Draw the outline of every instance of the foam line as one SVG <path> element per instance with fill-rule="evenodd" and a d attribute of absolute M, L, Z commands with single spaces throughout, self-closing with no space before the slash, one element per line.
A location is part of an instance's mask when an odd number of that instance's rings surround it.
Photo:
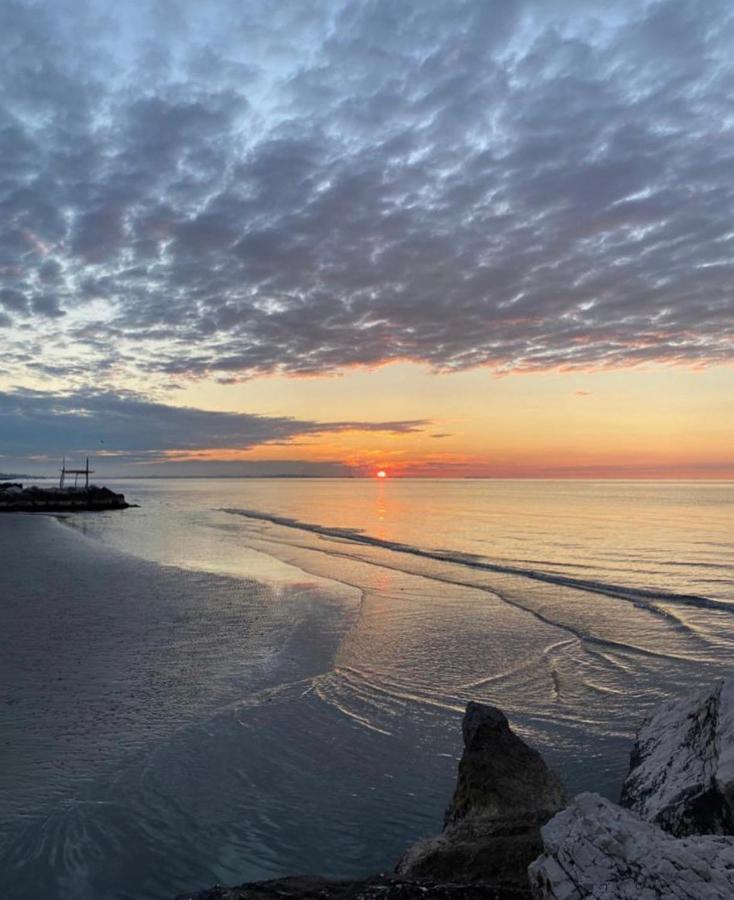
<path fill-rule="evenodd" d="M 490 562 L 481 557 L 471 554 L 439 549 L 427 549 L 400 542 L 381 539 L 371 536 L 358 529 L 333 527 L 305 522 L 289 517 L 274 515 L 246 509 L 224 508 L 223 512 L 315 534 L 336 540 L 346 541 L 480 570 L 523 577 L 533 580 L 604 595 L 626 600 L 647 607 L 653 606 L 648 601 L 662 601 L 695 607 L 734 612 L 734 605 L 701 595 L 683 594 L 658 590 L 628 587 L 599 581 L 577 578 L 553 573 Z"/>

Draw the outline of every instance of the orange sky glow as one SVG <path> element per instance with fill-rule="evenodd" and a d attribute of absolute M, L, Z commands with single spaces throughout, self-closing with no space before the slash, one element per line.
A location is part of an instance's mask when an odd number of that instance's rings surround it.
<path fill-rule="evenodd" d="M 269 415 L 316 416 L 325 423 L 342 419 L 346 407 L 362 420 L 422 419 L 426 424 L 407 433 L 391 434 L 355 430 L 310 435 L 244 450 L 232 447 L 166 453 L 170 462 L 306 461 L 345 466 L 354 475 L 371 476 L 383 468 L 393 477 L 726 478 L 734 477 L 734 370 L 728 367 L 697 369 L 669 367 L 605 372 L 550 372 L 496 377 L 484 370 L 438 375 L 414 365 L 400 364 L 367 371 L 350 371 L 337 378 L 265 378 L 226 387 L 200 384 L 184 392 L 185 403 L 229 410 L 241 408 Z"/>

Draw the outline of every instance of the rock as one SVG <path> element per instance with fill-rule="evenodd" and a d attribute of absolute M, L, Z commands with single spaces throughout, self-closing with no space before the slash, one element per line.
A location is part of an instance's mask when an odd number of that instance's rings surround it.
<path fill-rule="evenodd" d="M 718 682 L 714 689 L 692 698 L 667 702 L 644 723 L 639 732 L 631 756 L 630 771 L 623 785 L 621 803 L 644 819 L 657 824 L 674 835 L 707 834 L 734 834 L 734 679 Z"/>
<path fill-rule="evenodd" d="M 410 849 L 400 862 L 396 871 L 402 876 L 439 881 L 481 882 L 528 896 L 527 866 L 541 851 L 540 827 L 566 805 L 567 797 L 560 780 L 546 765 L 538 752 L 530 748 L 511 730 L 504 714 L 496 708 L 472 702 L 468 704 L 463 722 L 464 751 L 460 762 L 457 786 L 440 836 L 420 842 Z"/>
<path fill-rule="evenodd" d="M 530 866 L 529 876 L 535 900 L 671 900 L 730 900 L 734 895 L 734 838 L 709 835 L 677 838 L 600 796 L 588 793 L 579 795 L 568 808 L 554 817 L 541 831 L 546 852 Z"/>
<path fill-rule="evenodd" d="M 117 494 L 107 488 L 94 485 L 78 488 L 42 487 L 35 485 L 25 488 L 17 484 L 2 484 L 0 488 L 0 512 L 63 512 L 119 510 L 130 507 L 123 494 Z"/>
<path fill-rule="evenodd" d="M 227 888 L 217 887 L 199 893 L 182 895 L 176 900 L 522 900 L 527 895 L 506 891 L 494 891 L 483 885 L 477 885 L 421 883 L 396 877 L 377 876 L 368 879 L 355 881 L 334 881 L 313 877 L 291 877 Z"/>

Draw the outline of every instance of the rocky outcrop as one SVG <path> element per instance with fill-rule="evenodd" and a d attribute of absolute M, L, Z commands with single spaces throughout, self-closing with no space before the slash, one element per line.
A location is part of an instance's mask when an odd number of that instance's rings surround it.
<path fill-rule="evenodd" d="M 644 819 L 657 824 L 674 835 L 707 834 L 734 834 L 734 678 L 717 683 L 714 689 L 696 697 L 664 703 L 641 727 L 632 751 L 630 770 L 623 786 L 621 803 Z"/>
<path fill-rule="evenodd" d="M 200 893 L 182 895 L 178 900 L 264 900 L 269 897 L 284 900 L 423 900 L 530 900 L 527 866 L 541 851 L 540 826 L 566 804 L 566 794 L 558 778 L 549 770 L 540 756 L 511 731 L 506 716 L 497 708 L 469 702 L 462 723 L 464 746 L 455 793 L 446 815 L 443 835 L 415 845 L 398 864 L 396 875 L 346 881 L 299 877 L 246 884 L 232 888 L 217 887 Z"/>
<path fill-rule="evenodd" d="M 734 895 L 734 839 L 710 835 L 678 839 L 597 794 L 580 794 L 568 808 L 554 817 L 541 831 L 546 852 L 530 866 L 529 875 L 534 897 L 538 900 L 648 900 L 730 900 Z"/>
<path fill-rule="evenodd" d="M 507 718 L 499 709 L 476 703 L 469 703 L 463 721 L 464 752 L 459 765 L 457 786 L 445 819 L 444 831 L 440 836 L 419 843 L 409 850 L 396 869 L 399 875 L 440 881 L 459 880 L 468 883 L 481 882 L 508 890 L 528 892 L 527 867 L 541 851 L 540 827 L 566 805 L 567 797 L 560 780 L 546 765 L 539 753 L 528 746 L 510 728 Z"/>
<path fill-rule="evenodd" d="M 530 866 L 529 874 L 535 900 L 583 900 L 587 898 L 665 900 L 721 900 L 734 897 L 734 836 L 734 798 L 734 680 L 719 681 L 714 688 L 693 698 L 666 702 L 642 725 L 632 751 L 630 769 L 622 789 L 622 808 L 595 794 L 583 794 L 541 829 L 545 853 Z"/>
<path fill-rule="evenodd" d="M 728 680 L 696 699 L 666 703 L 641 727 L 632 755 L 631 768 L 623 789 L 624 808 L 596 794 L 582 794 L 568 805 L 563 787 L 538 754 L 513 733 L 502 711 L 470 702 L 463 720 L 464 747 L 456 789 L 440 836 L 415 844 L 398 864 L 397 874 L 347 882 L 312 878 L 289 878 L 185 895 L 180 900 L 414 900 L 640 900 L 731 900 L 734 896 L 734 839 L 732 825 L 734 787 L 734 680 Z"/>
<path fill-rule="evenodd" d="M 308 877 L 294 877 L 254 883 L 231 888 L 218 887 L 199 893 L 182 895 L 176 900 L 522 900 L 527 895 L 493 889 L 483 884 L 472 885 L 445 883 L 418 882 L 397 877 L 377 876 L 373 878 L 356 881 L 337 881 Z"/>
<path fill-rule="evenodd" d="M 93 485 L 82 488 L 57 488 L 33 486 L 25 488 L 20 484 L 4 483 L 0 485 L 0 512 L 46 512 L 103 511 L 129 508 L 130 504 L 126 502 L 124 495 L 113 492 L 107 488 Z"/>

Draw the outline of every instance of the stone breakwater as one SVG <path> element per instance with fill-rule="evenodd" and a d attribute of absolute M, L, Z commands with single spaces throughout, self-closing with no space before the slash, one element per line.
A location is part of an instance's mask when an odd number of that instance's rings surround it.
<path fill-rule="evenodd" d="M 130 507 L 123 494 L 116 493 L 105 487 L 91 486 L 87 488 L 51 488 L 35 486 L 25 487 L 18 483 L 5 482 L 0 484 L 0 512 L 52 512 L 97 511 L 123 509 Z"/>
<path fill-rule="evenodd" d="M 734 896 L 734 679 L 717 683 L 710 691 L 690 698 L 668 702 L 643 724 L 637 735 L 619 805 L 590 792 L 569 800 L 559 778 L 547 767 L 540 754 L 514 734 L 504 713 L 488 705 L 469 703 L 463 721 L 464 746 L 455 793 L 446 814 L 443 833 L 414 845 L 397 864 L 396 872 L 353 881 L 294 877 L 182 895 L 177 900 L 259 900 L 276 897 L 286 900 L 475 900 L 703 900 L 731 900 Z"/>

